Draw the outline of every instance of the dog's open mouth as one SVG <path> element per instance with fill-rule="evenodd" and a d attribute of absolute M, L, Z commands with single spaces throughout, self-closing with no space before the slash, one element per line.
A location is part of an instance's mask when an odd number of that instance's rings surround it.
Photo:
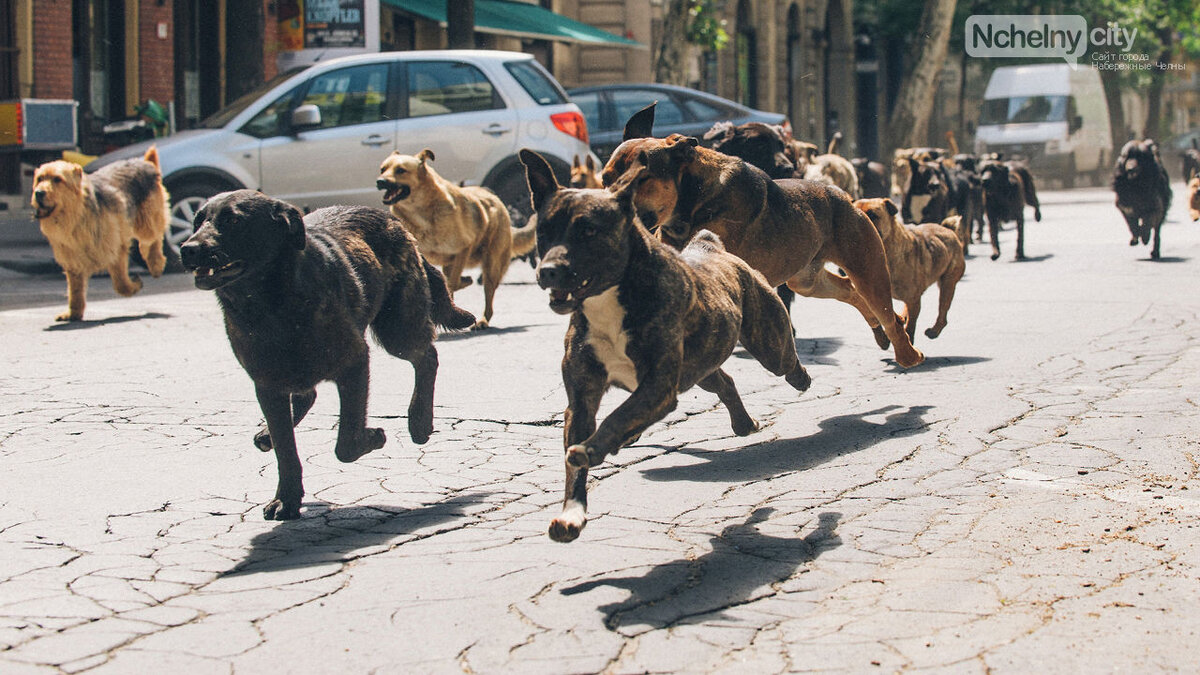
<path fill-rule="evenodd" d="M 52 205 L 48 206 L 40 206 L 36 207 L 35 212 L 35 219 L 44 219 L 50 216 L 55 210 L 55 206 Z"/>
<path fill-rule="evenodd" d="M 203 290 L 212 290 L 224 285 L 241 275 L 244 270 L 244 264 L 240 261 L 234 261 L 219 267 L 211 267 L 199 266 L 193 270 L 195 286 Z"/>
<path fill-rule="evenodd" d="M 552 311 L 559 314 L 569 314 L 576 310 L 587 296 L 586 291 L 590 281 L 583 281 L 577 289 L 569 289 L 555 288 L 549 289 L 550 299 L 549 305 Z"/>
<path fill-rule="evenodd" d="M 411 187 L 406 184 L 397 184 L 381 179 L 377 181 L 377 188 L 384 191 L 382 200 L 385 205 L 391 205 L 408 197 L 411 192 Z"/>

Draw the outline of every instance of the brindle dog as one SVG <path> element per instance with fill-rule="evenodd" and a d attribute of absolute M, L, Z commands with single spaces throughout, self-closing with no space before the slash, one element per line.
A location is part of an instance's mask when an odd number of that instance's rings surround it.
<path fill-rule="evenodd" d="M 913 346 L 900 317 L 893 311 L 891 284 L 884 249 L 879 234 L 865 214 L 856 209 L 843 189 L 803 179 L 770 180 L 761 170 L 737 158 L 699 147 L 697 139 L 676 134 L 664 139 L 648 137 L 654 114 L 652 105 L 635 114 L 626 125 L 624 142 L 615 150 L 601 176 L 607 186 L 636 165 L 646 165 L 649 175 L 638 186 L 635 201 L 638 216 L 648 228 L 657 228 L 660 239 L 680 250 L 701 228 L 712 231 L 723 241 L 726 248 L 763 274 L 771 285 L 786 283 L 796 293 L 810 297 L 834 298 L 852 305 L 862 313 L 882 349 L 894 345 L 896 361 L 905 369 L 920 364 L 925 356 Z M 839 266 L 848 277 L 827 269 L 826 262 Z"/>
<path fill-rule="evenodd" d="M 304 216 L 293 206 L 248 189 L 216 195 L 195 215 L 195 233 L 180 247 L 183 265 L 194 272 L 197 288 L 216 291 L 233 352 L 252 380 L 268 428 L 253 439 L 262 451 L 274 450 L 279 471 L 276 497 L 263 509 L 266 520 L 298 519 L 304 490 L 293 429 L 313 406 L 318 382 L 335 380 L 341 402 L 335 454 L 340 461 L 351 462 L 385 444 L 384 430 L 366 427 L 368 394 L 368 345 L 363 335 L 368 326 L 386 351 L 412 363 L 415 372 L 414 389 L 408 411 L 408 427 L 413 442 L 425 444 L 433 430 L 433 394 L 438 363 L 434 324 L 458 330 L 472 325 L 475 316 L 453 305 L 443 274 L 421 257 L 415 241 L 398 220 L 380 209 L 341 206 L 325 208 Z"/>
<path fill-rule="evenodd" d="M 802 392 L 812 381 L 798 359 L 786 309 L 761 276 L 737 257 L 725 252 L 717 236 L 702 232 L 680 253 L 659 242 L 634 219 L 633 194 L 644 173 L 632 172 L 613 189 L 561 189 L 548 163 L 534 151 L 521 150 L 538 222 L 539 285 L 549 290 L 551 310 L 572 316 L 566 335 L 562 373 L 568 401 L 564 416 L 566 459 L 566 490 L 562 513 L 551 522 L 548 536 L 559 542 L 576 540 L 586 523 L 586 482 L 588 469 L 633 440 L 676 407 L 678 394 L 696 385 L 717 395 L 729 412 L 734 433 L 742 437 L 760 428 L 745 410 L 732 379 L 720 368 L 740 342 L 765 368 Z M 614 385 L 633 393 L 597 427 L 596 416 L 603 394 Z"/>

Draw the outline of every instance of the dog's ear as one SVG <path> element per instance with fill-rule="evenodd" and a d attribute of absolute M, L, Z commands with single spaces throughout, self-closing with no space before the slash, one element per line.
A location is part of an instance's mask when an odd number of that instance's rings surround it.
<path fill-rule="evenodd" d="M 551 167 L 541 155 L 531 150 L 522 148 L 519 153 L 520 160 L 525 167 L 526 175 L 531 194 L 531 203 L 535 211 L 539 211 L 546 201 L 556 193 L 560 187 Z"/>
<path fill-rule="evenodd" d="M 575 170 L 579 170 L 581 166 L 580 158 L 577 154 L 573 156 L 572 167 Z"/>
<path fill-rule="evenodd" d="M 655 101 L 630 117 L 625 126 L 624 130 L 623 141 L 640 138 L 648 138 L 652 137 L 652 130 L 655 114 L 655 109 L 657 101 Z"/>
<path fill-rule="evenodd" d="M 894 202 L 890 199 L 885 199 L 885 209 L 893 216 L 898 215 L 898 208 Z"/>
<path fill-rule="evenodd" d="M 435 155 L 431 149 L 425 148 L 418 153 L 417 157 L 423 166 L 427 161 L 432 161 L 436 159 Z"/>
<path fill-rule="evenodd" d="M 679 134 L 673 134 L 669 140 L 671 141 L 670 148 L 672 157 L 682 163 L 690 162 L 696 155 L 696 149 L 699 145 L 699 139 Z"/>
<path fill-rule="evenodd" d="M 730 121 L 717 121 L 710 129 L 704 133 L 703 138 L 706 141 L 712 141 L 715 139 L 717 143 L 725 142 L 734 132 L 735 127 Z"/>
<path fill-rule="evenodd" d="M 306 241 L 306 234 L 302 214 L 299 209 L 285 202 L 277 201 L 275 205 L 275 217 L 285 228 L 287 242 L 293 249 L 300 250 L 305 249 Z"/>
<path fill-rule="evenodd" d="M 609 187 L 620 206 L 629 214 L 633 214 L 633 200 L 637 189 L 649 174 L 648 169 L 644 161 L 646 153 L 642 152 L 639 156 L 639 161 L 635 163 Z"/>
<path fill-rule="evenodd" d="M 586 158 L 586 167 L 589 172 L 594 172 L 596 168 L 595 162 L 590 154 Z"/>

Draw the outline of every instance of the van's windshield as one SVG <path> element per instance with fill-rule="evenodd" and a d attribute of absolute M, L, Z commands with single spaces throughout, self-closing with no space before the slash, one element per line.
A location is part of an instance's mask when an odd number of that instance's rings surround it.
<path fill-rule="evenodd" d="M 1027 96 L 984 100 L 979 121 L 980 125 L 1014 124 L 1048 122 L 1061 122 L 1067 120 L 1068 95 L 1050 95 L 1048 96 Z"/>

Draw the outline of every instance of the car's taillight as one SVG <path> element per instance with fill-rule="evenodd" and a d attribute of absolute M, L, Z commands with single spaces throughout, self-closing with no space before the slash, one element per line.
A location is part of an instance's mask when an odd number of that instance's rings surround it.
<path fill-rule="evenodd" d="M 551 115 L 550 119 L 556 128 L 560 131 L 576 138 L 587 145 L 588 142 L 588 132 L 585 118 L 579 113 L 573 112 L 563 112 Z"/>

